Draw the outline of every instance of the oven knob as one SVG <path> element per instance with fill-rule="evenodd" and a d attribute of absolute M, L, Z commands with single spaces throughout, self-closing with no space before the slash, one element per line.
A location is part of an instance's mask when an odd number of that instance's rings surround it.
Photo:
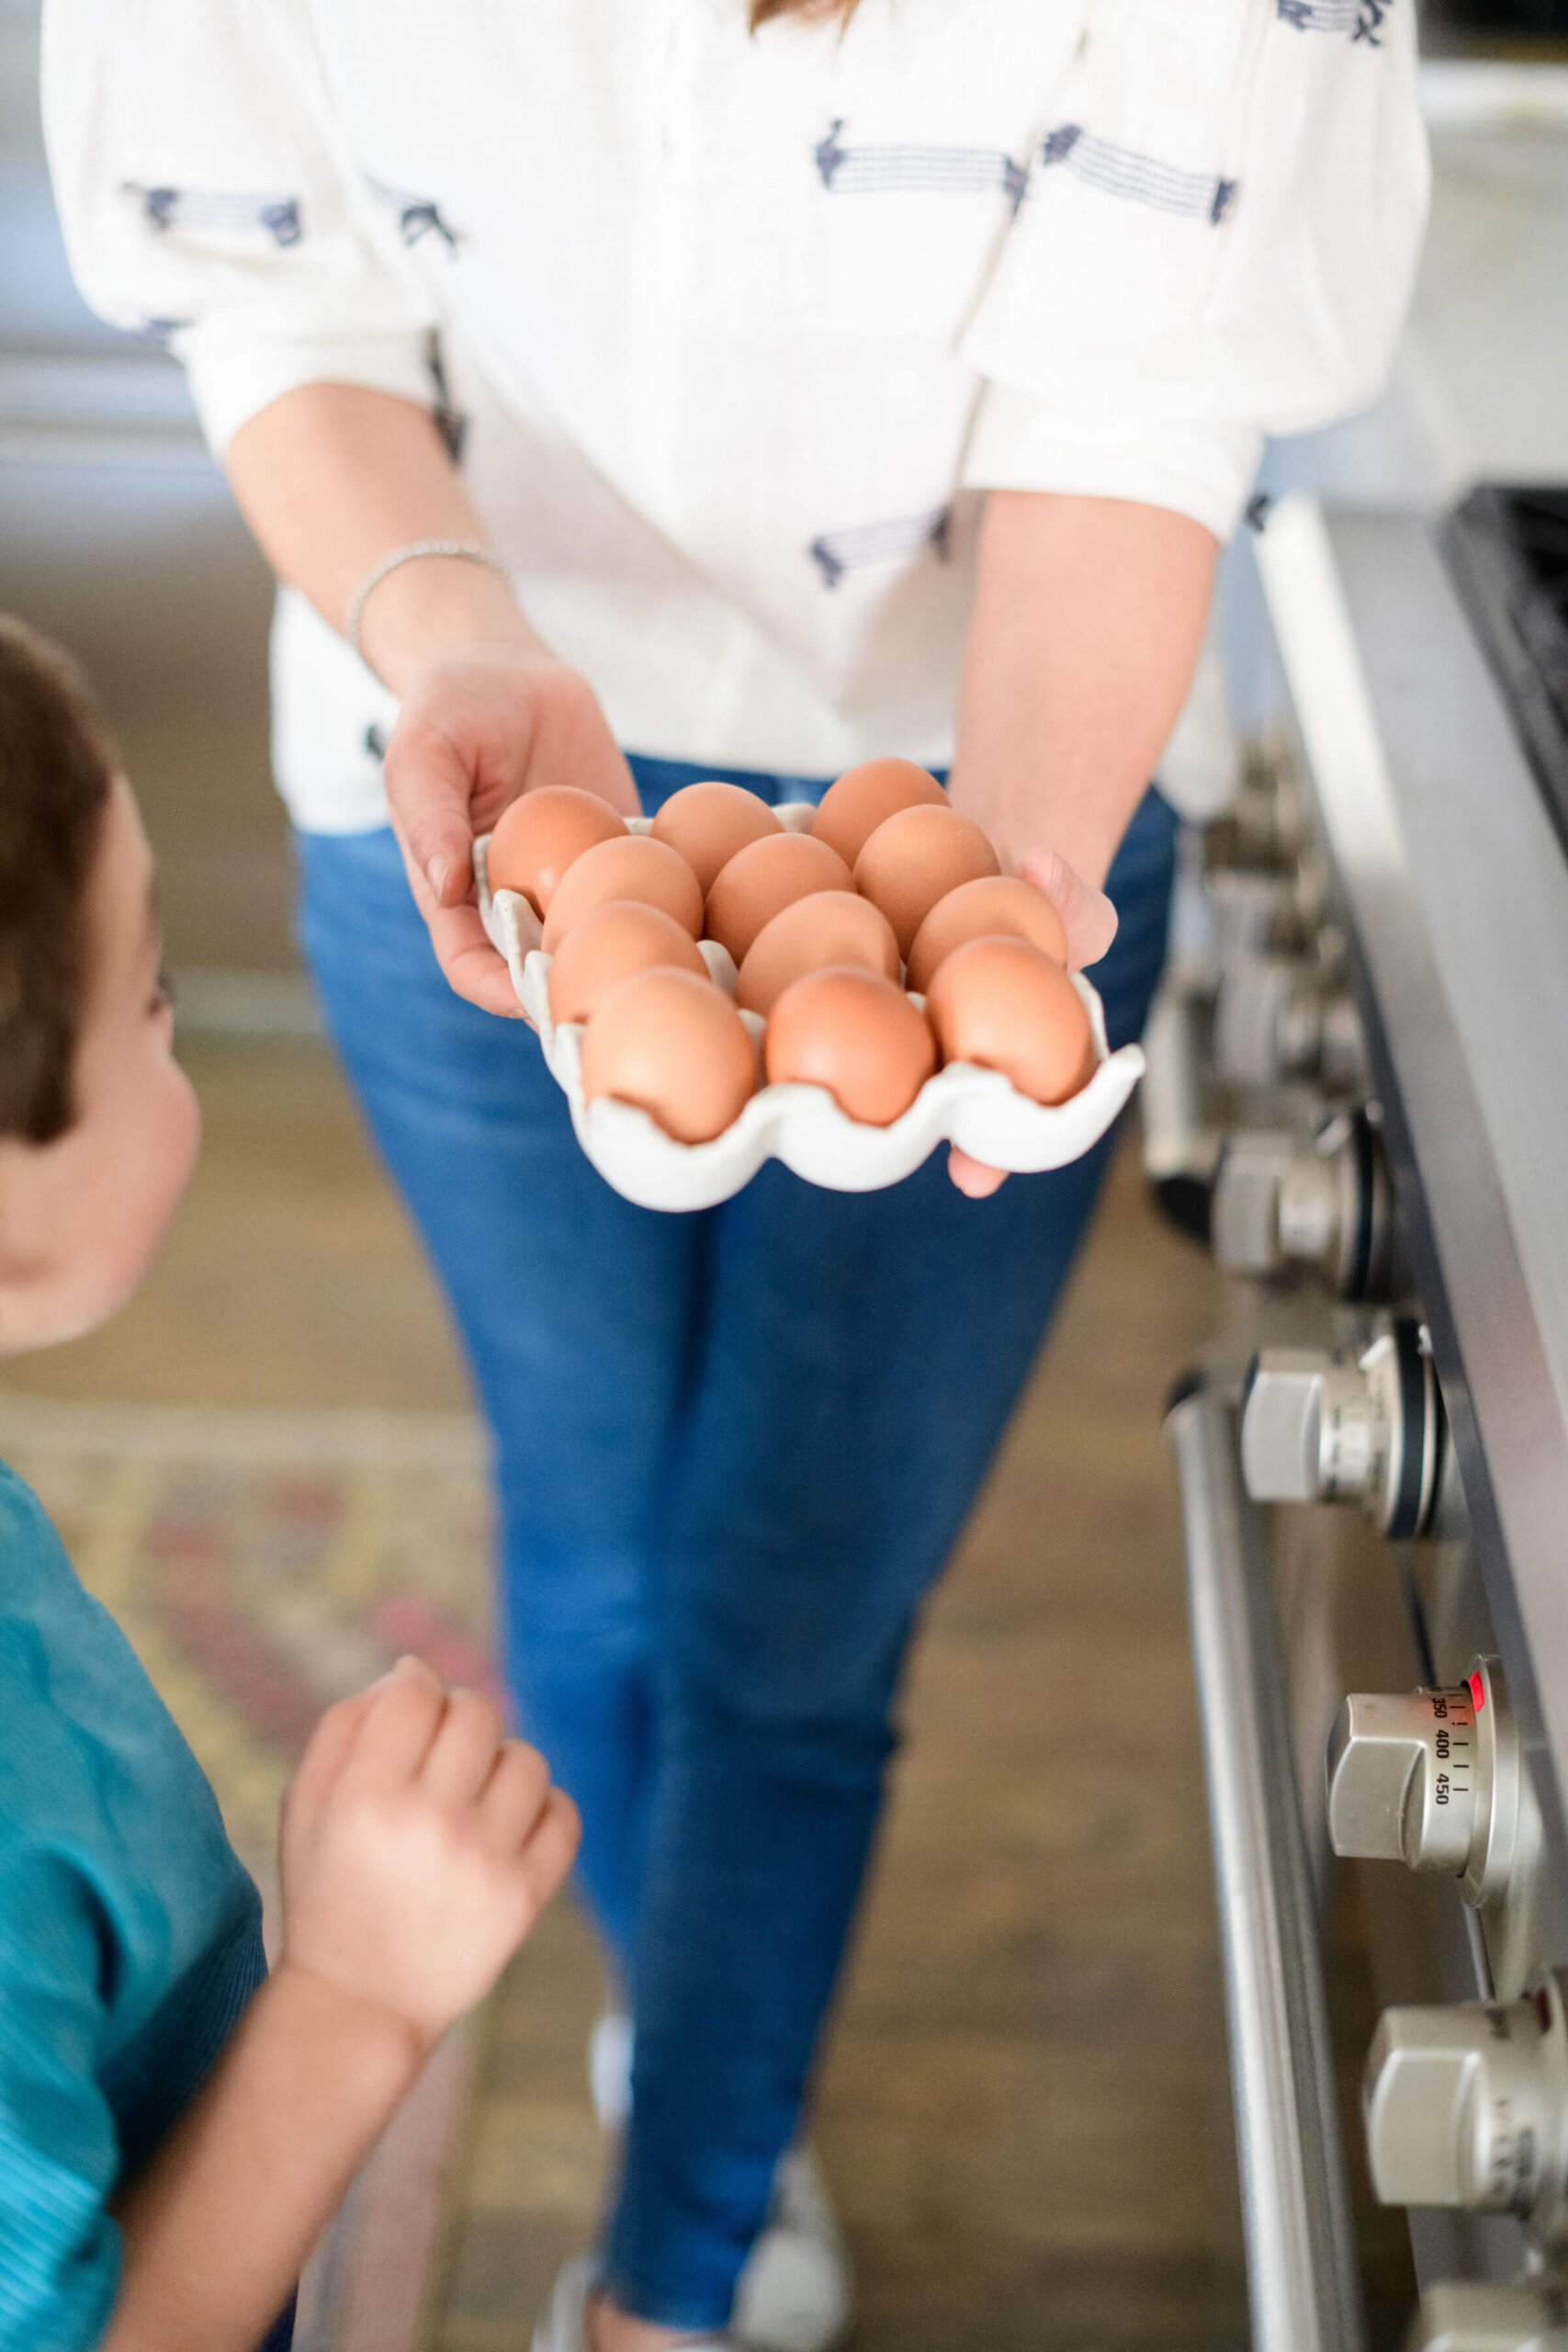
<path fill-rule="evenodd" d="M 1405 2352 L 1568 2352 L 1568 2301 L 1558 2287 L 1544 2281 L 1528 2280 L 1507 2286 L 1447 2281 L 1429 2290 L 1424 2297 L 1405 2343 Z"/>
<path fill-rule="evenodd" d="M 1237 957 L 1258 955 L 1289 940 L 1292 886 L 1287 875 L 1224 868 L 1208 872 L 1204 886 L 1213 930 L 1213 954 L 1223 967 Z"/>
<path fill-rule="evenodd" d="M 1283 777 L 1272 775 L 1266 780 L 1249 777 L 1231 803 L 1204 830 L 1203 843 L 1212 868 L 1235 864 L 1247 866 L 1267 866 L 1285 874 L 1299 857 L 1308 838 L 1308 826 L 1298 789 Z"/>
<path fill-rule="evenodd" d="M 1322 897 L 1314 888 L 1315 876 L 1220 868 L 1208 871 L 1204 885 L 1212 930 L 1212 953 L 1222 970 L 1241 958 L 1295 951 L 1310 945 L 1314 925 L 1322 917 Z"/>
<path fill-rule="evenodd" d="M 1210 1217 L 1214 1255 L 1226 1272 L 1257 1279 L 1276 1279 L 1299 1267 L 1316 1268 L 1337 1296 L 1353 1302 L 1387 1294 L 1393 1274 L 1393 1198 L 1386 1161 L 1373 1122 L 1363 1108 L 1326 1117 L 1309 1148 L 1291 1135 L 1240 1133 L 1226 1141 L 1216 1169 Z"/>
<path fill-rule="evenodd" d="M 1398 1317 L 1356 1359 L 1311 1349 L 1280 1348 L 1261 1351 L 1248 1374 L 1242 1417 L 1241 1449 L 1245 1485 L 1254 1502 L 1358 1501 L 1384 1536 L 1401 1541 L 1422 1533 L 1433 1522 L 1446 1433 L 1440 1397 L 1424 1332 L 1412 1317 Z"/>
<path fill-rule="evenodd" d="M 1292 1079 L 1317 1078 L 1333 1091 L 1365 1091 L 1365 1055 L 1359 1019 L 1350 998 L 1313 965 L 1281 957 L 1250 956 L 1238 958 L 1223 973 L 1215 1002 L 1213 1051 L 1216 1073 L 1224 1082 L 1239 1087 L 1271 1087 Z"/>
<path fill-rule="evenodd" d="M 1384 2011 L 1370 2048 L 1363 2091 L 1368 2151 L 1374 2188 L 1383 2203 L 1512 2213 L 1552 2236 L 1561 2233 L 1568 2176 L 1568 2043 L 1559 1980 L 1547 1974 L 1525 1998 L 1506 2004 L 1481 2003 Z"/>
<path fill-rule="evenodd" d="M 1318 947 L 1325 933 L 1327 913 L 1326 868 L 1314 858 L 1303 858 L 1289 867 L 1269 870 L 1207 864 L 1203 887 L 1210 924 L 1210 949 L 1217 966 L 1225 969 L 1237 959 L 1253 956 L 1303 956 Z"/>
<path fill-rule="evenodd" d="M 1261 1280 L 1283 1273 L 1287 1264 L 1280 1236 L 1280 1196 L 1301 1148 L 1292 1135 L 1243 1132 L 1225 1139 L 1215 1169 L 1211 1203 L 1210 1231 L 1215 1258 L 1225 1272 Z"/>
<path fill-rule="evenodd" d="M 1347 1698 L 1334 1724 L 1327 1753 L 1327 1825 L 1333 1850 L 1341 1857 L 1401 1860 L 1416 1871 L 1448 1873 L 1461 1880 L 1465 1899 L 1477 1905 L 1502 1891 L 1513 1864 L 1518 1822 L 1520 1774 L 1517 1741 L 1499 1660 L 1477 1657 L 1465 1681 L 1454 1688 L 1396 1695 L 1355 1694 Z"/>
<path fill-rule="evenodd" d="M 1310 1066 L 1310 1043 L 1316 994 L 1312 976 L 1292 960 L 1252 955 L 1237 958 L 1222 975 L 1215 1008 L 1213 1055 L 1217 1076 L 1229 1084 L 1257 1087 L 1276 1084 L 1299 1065 Z"/>
<path fill-rule="evenodd" d="M 1209 1240 L 1212 1189 L 1220 1140 L 1211 1125 L 1203 1083 L 1211 1001 L 1205 990 L 1184 974 L 1173 974 L 1158 992 L 1145 1031 L 1145 1074 L 1140 1101 L 1145 1168 L 1160 1210 L 1180 1230 L 1204 1244 Z"/>

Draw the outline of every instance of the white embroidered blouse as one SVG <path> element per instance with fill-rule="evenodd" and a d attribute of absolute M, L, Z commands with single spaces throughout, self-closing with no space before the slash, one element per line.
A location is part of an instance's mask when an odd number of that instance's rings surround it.
<path fill-rule="evenodd" d="M 1315 427 L 1370 401 L 1384 378 L 1408 297 L 1425 215 L 1428 175 L 1416 91 L 1414 0 L 863 0 L 848 31 L 786 17 L 750 37 L 741 0 L 47 0 L 45 119 L 68 246 L 89 302 L 178 353 L 214 447 L 285 390 L 317 379 L 372 386 L 432 406 L 450 431 L 479 512 L 540 631 L 595 683 L 622 742 L 642 752 L 818 777 L 884 752 L 941 763 L 950 754 L 978 493 L 993 486 L 1107 494 L 1179 509 L 1226 537 L 1247 502 L 1263 436 Z M 299 822 L 342 831 L 385 821 L 374 740 L 389 698 L 300 599 L 284 594 L 274 638 L 276 768 Z"/>

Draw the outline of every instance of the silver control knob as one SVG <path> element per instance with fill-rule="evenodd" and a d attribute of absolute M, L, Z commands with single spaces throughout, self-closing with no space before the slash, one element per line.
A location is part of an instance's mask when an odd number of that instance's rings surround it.
<path fill-rule="evenodd" d="M 1372 1121 L 1363 1108 L 1325 1118 L 1310 1148 L 1292 1135 L 1239 1133 L 1225 1143 L 1215 1171 L 1210 1227 L 1215 1256 L 1226 1272 L 1257 1279 L 1277 1279 L 1297 1268 L 1315 1268 L 1338 1297 L 1352 1301 L 1385 1295 L 1393 1276 L 1393 1193 L 1385 1158 Z"/>
<path fill-rule="evenodd" d="M 1234 869 L 1210 871 L 1204 885 L 1213 928 L 1213 953 L 1222 968 L 1239 957 L 1254 956 L 1295 944 L 1292 882 L 1288 875 Z"/>
<path fill-rule="evenodd" d="M 1482 2003 L 1385 2010 L 1372 2040 L 1363 2085 L 1367 2143 L 1373 2186 L 1382 2202 L 1512 2213 L 1549 2236 L 1558 2236 L 1568 2215 L 1568 2041 L 1559 1980 L 1547 1974 L 1525 1998 L 1506 2004 Z"/>
<path fill-rule="evenodd" d="M 1216 997 L 1213 1033 L 1213 1058 L 1217 1075 L 1227 1084 L 1253 1088 L 1276 1086 L 1291 1079 L 1317 1079 L 1334 1092 L 1365 1091 L 1366 1061 L 1360 1023 L 1351 999 L 1314 965 L 1271 956 L 1240 956 L 1223 973 Z"/>
<path fill-rule="evenodd" d="M 1476 1657 L 1465 1682 L 1452 1689 L 1396 1695 L 1354 1694 L 1346 1699 L 1332 1731 L 1327 1754 L 1327 1826 L 1334 1852 L 1343 1857 L 1402 1860 L 1414 1870 L 1456 1876 L 1468 1901 L 1478 1905 L 1502 1891 L 1512 1867 L 1517 1834 L 1520 1775 L 1517 1740 L 1499 1660 Z"/>
<path fill-rule="evenodd" d="M 1422 1533 L 1432 1522 L 1438 1494 L 1446 1428 L 1435 1374 L 1421 1328 L 1409 1317 L 1400 1317 L 1356 1360 L 1312 1349 L 1280 1348 L 1261 1351 L 1249 1374 L 1241 1426 L 1242 1467 L 1247 1493 L 1257 1502 L 1358 1501 L 1383 1535 L 1400 1541 Z"/>
<path fill-rule="evenodd" d="M 1202 842 L 1213 867 L 1233 865 L 1270 867 L 1282 874 L 1290 869 L 1303 851 L 1308 837 L 1308 827 L 1299 790 L 1284 776 L 1249 777 L 1230 805 L 1205 830 Z"/>
<path fill-rule="evenodd" d="M 1559 2287 L 1542 2280 L 1526 2280 L 1508 2286 L 1449 2281 L 1427 2290 L 1406 2340 L 1405 2352 L 1568 2352 L 1568 2301 Z"/>
<path fill-rule="evenodd" d="M 1238 959 L 1262 956 L 1299 955 L 1312 948 L 1323 931 L 1326 911 L 1325 873 L 1317 865 L 1307 861 L 1284 873 L 1210 866 L 1203 885 L 1212 931 L 1211 947 L 1217 965 L 1224 969 Z"/>

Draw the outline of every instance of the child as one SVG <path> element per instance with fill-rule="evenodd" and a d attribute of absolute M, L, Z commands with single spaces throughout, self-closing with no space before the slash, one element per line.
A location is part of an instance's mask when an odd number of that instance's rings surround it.
<path fill-rule="evenodd" d="M 0 2346 L 4 2352 L 243 2352 L 288 2341 L 287 2304 L 304 2257 L 442 2031 L 485 1994 L 566 1875 L 577 1849 L 577 1816 L 535 1750 L 504 1737 L 494 1708 L 410 1659 L 322 1717 L 285 1803 L 280 1852 L 284 1923 L 281 1961 L 265 1983 L 256 1891 L 228 1844 L 210 1788 L 114 1623 L 81 1587 L 35 1497 L 0 1465 Z M 132 797 L 82 684 L 63 656 L 0 617 L 0 1350 L 12 1353 L 85 1332 L 130 1298 L 155 1254 L 196 1159 L 199 1120 L 188 1083 L 173 1059 L 150 855 Z"/>

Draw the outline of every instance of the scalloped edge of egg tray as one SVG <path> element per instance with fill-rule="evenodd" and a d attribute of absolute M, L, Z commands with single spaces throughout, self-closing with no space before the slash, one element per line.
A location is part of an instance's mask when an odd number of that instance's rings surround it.
<path fill-rule="evenodd" d="M 485 836 L 474 845 L 479 910 L 489 937 L 506 961 L 519 1001 L 539 1035 L 547 1067 L 566 1094 L 578 1140 L 597 1171 L 624 1197 L 646 1208 L 679 1212 L 710 1207 L 741 1191 L 767 1158 L 777 1158 L 802 1178 L 825 1189 L 863 1193 L 895 1184 L 915 1170 L 942 1141 L 956 1144 L 978 1160 L 1020 1174 L 1054 1170 L 1084 1155 L 1104 1136 L 1126 1104 L 1145 1068 L 1144 1049 L 1134 1043 L 1110 1053 L 1100 997 L 1079 972 L 1071 976 L 1090 1016 L 1099 1066 L 1087 1085 L 1060 1106 L 1043 1106 L 1021 1094 L 1002 1073 L 968 1063 L 948 1064 L 928 1080 L 909 1109 L 887 1127 L 851 1120 L 824 1088 L 796 1083 L 763 1084 L 723 1134 L 703 1144 L 684 1145 L 666 1134 L 644 1110 L 612 1099 L 584 1101 L 581 1070 L 581 1023 L 554 1023 L 547 989 L 553 958 L 540 951 L 540 921 L 520 893 L 489 891 Z M 705 940 L 699 946 L 715 981 L 733 995 L 737 967 L 721 944 Z M 781 803 L 780 820 L 789 831 L 808 831 L 814 804 Z M 760 1053 L 763 1020 L 743 1011 L 742 1017 Z M 628 820 L 628 832 L 648 832 L 649 818 Z"/>

